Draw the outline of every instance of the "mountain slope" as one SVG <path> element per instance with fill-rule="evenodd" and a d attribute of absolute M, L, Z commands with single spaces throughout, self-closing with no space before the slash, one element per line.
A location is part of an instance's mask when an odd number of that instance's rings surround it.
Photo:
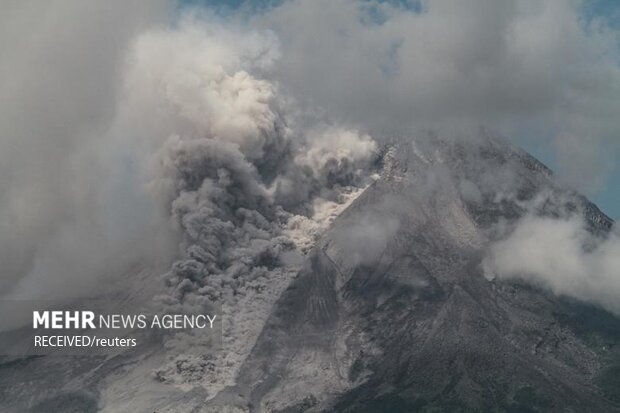
<path fill-rule="evenodd" d="M 487 276 L 482 265 L 485 248 L 494 238 L 498 223 L 511 224 L 529 212 L 555 217 L 568 213 L 583 214 L 592 233 L 606 234 L 613 222 L 582 196 L 555 185 L 548 169 L 526 153 L 488 137 L 476 142 L 437 141 L 426 150 L 404 144 L 387 154 L 383 175 L 339 216 L 314 249 L 300 274 L 280 298 L 255 347 L 241 369 L 237 384 L 211 401 L 213 412 L 232 402 L 243 410 L 289 412 L 536 411 L 618 411 L 617 394 L 601 378 L 613 381 L 617 354 L 602 354 L 592 340 L 606 340 L 608 348 L 620 340 L 620 320 L 593 307 L 555 297 L 544 290 Z M 605 316 L 604 329 L 591 322 Z"/>

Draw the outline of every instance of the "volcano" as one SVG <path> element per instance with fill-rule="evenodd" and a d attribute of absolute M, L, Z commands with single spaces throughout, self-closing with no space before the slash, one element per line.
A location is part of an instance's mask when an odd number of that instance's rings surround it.
<path fill-rule="evenodd" d="M 576 214 L 583 217 L 593 237 L 606 237 L 614 222 L 583 196 L 558 184 L 548 168 L 524 151 L 497 139 L 485 136 L 472 142 L 444 140 L 434 137 L 425 144 L 401 143 L 386 147 L 376 179 L 335 219 L 305 256 L 301 269 L 276 298 L 249 353 L 240 360 L 234 382 L 214 392 L 206 385 L 181 388 L 157 381 L 150 373 L 164 357 L 152 349 L 107 358 L 43 357 L 5 360 L 0 366 L 0 404 L 4 411 L 38 411 L 271 412 L 277 413 L 312 412 L 467 412 L 620 411 L 620 318 L 596 306 L 556 295 L 542 287 L 499 277 L 484 266 L 489 245 L 527 214 L 552 217 Z M 145 274 L 136 283 L 152 283 Z"/>

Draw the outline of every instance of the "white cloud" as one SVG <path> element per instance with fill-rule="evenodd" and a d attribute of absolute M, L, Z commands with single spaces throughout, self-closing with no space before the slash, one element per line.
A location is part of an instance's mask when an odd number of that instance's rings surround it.
<path fill-rule="evenodd" d="M 604 239 L 598 239 L 586 230 L 583 220 L 577 217 L 558 219 L 529 216 L 522 220 L 507 238 L 492 245 L 488 256 L 484 262 L 486 275 L 507 279 L 521 279 L 547 288 L 559 295 L 564 295 L 599 305 L 610 311 L 620 314 L 620 235 L 613 231 Z"/>

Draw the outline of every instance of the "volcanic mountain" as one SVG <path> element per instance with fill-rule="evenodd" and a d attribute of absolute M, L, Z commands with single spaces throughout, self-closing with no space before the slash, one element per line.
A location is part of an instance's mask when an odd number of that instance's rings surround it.
<path fill-rule="evenodd" d="M 45 357 L 6 360 L 0 367 L 0 406 L 6 411 L 38 411 L 251 412 L 297 413 L 306 412 L 362 413 L 381 412 L 543 412 L 552 411 L 595 412 L 620 411 L 620 319 L 599 307 L 556 295 L 540 286 L 498 276 L 485 267 L 488 246 L 507 234 L 526 214 L 555 218 L 573 214 L 582 217 L 593 237 L 606 238 L 614 222 L 583 196 L 560 185 L 545 166 L 519 148 L 487 136 L 473 140 L 444 140 L 433 137 L 416 144 L 409 142 L 387 146 L 377 178 L 336 218 L 306 255 L 300 270 L 277 297 L 248 353 L 239 362 L 233 384 L 213 390 L 207 386 L 181 387 L 159 382 L 151 374 L 165 359 L 154 349 L 107 358 Z M 209 376 L 202 364 L 188 370 Z M 151 284 L 146 275 L 135 282 Z"/>

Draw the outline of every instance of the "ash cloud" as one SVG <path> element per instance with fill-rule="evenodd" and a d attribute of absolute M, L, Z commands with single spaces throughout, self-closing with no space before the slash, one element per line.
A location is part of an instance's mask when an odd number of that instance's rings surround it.
<path fill-rule="evenodd" d="M 274 300 L 298 270 L 308 239 L 316 236 L 321 207 L 328 203 L 342 204 L 347 194 L 367 184 L 377 156 L 377 144 L 369 135 L 344 125 L 334 123 L 324 116 L 305 116 L 296 111 L 295 101 L 282 92 L 277 84 L 260 75 L 277 63 L 279 47 L 270 32 L 237 31 L 208 16 L 188 15 L 175 30 L 159 30 L 145 33 L 136 40 L 129 60 L 127 101 L 142 111 L 159 115 L 149 127 L 151 144 L 160 143 L 153 156 L 151 189 L 161 200 L 181 238 L 179 258 L 164 277 L 168 291 L 156 298 L 167 309 L 182 311 L 206 306 L 217 300 L 236 314 L 224 314 L 230 321 L 240 314 L 238 323 L 225 326 L 224 339 L 229 350 L 219 356 L 235 358 L 251 349 L 243 343 L 250 343 L 267 316 L 270 300 Z M 219 360 L 209 364 L 221 376 L 235 374 L 226 364 L 238 367 L 238 360 Z M 157 373 L 168 382 L 183 380 L 185 376 L 165 367 Z M 316 225 L 294 225 L 311 221 Z"/>
<path fill-rule="evenodd" d="M 295 219 L 298 215 L 312 216 L 318 201 L 338 201 L 340 192 L 365 185 L 376 158 L 377 145 L 371 137 L 355 130 L 323 121 L 310 125 L 289 108 L 291 103 L 274 84 L 249 73 L 253 69 L 266 70 L 273 64 L 272 57 L 278 55 L 277 44 L 266 34 L 256 33 L 238 34 L 230 51 L 220 40 L 225 32 L 214 20 L 208 27 L 193 15 L 177 30 L 148 33 L 137 40 L 134 53 L 139 56 L 130 72 L 137 74 L 150 71 L 149 79 L 136 75 L 137 82 L 145 83 L 133 89 L 159 95 L 148 99 L 165 111 L 163 115 L 175 128 L 175 133 L 164 141 L 155 158 L 154 178 L 151 185 L 168 207 L 174 223 L 182 235 L 181 260 L 175 263 L 166 278 L 172 293 L 160 299 L 169 305 L 183 305 L 206 298 L 210 300 L 228 299 L 262 285 L 286 269 L 296 251 L 296 244 L 284 231 L 289 220 Z M 257 38 L 262 38 L 262 48 L 255 48 Z M 159 65 L 161 60 L 172 61 L 172 65 Z M 217 53 L 209 53 L 214 46 Z"/>
<path fill-rule="evenodd" d="M 226 24 L 206 12 L 174 16 L 172 5 L 164 2 L 118 6 L 69 2 L 53 3 L 36 9 L 21 3 L 12 4 L 3 18 L 3 89 L 1 163 L 4 179 L 0 180 L 0 252 L 3 261 L 2 292 L 13 297 L 76 296 L 100 290 L 102 276 L 128 274 L 138 265 L 160 266 L 177 254 L 206 262 L 201 278 L 216 271 L 240 274 L 255 265 L 274 266 L 280 254 L 287 263 L 296 261 L 281 250 L 294 250 L 292 242 L 278 234 L 293 212 L 308 215 L 323 202 L 338 202 L 342 188 L 363 185 L 377 146 L 369 135 L 330 121 L 325 115 L 305 120 L 291 98 L 280 91 L 277 83 L 264 77 L 281 55 L 278 38 L 271 30 L 255 30 L 236 24 Z M 191 265 L 176 264 L 180 274 L 187 274 Z M 30 28 L 28 33 L 20 32 L 20 22 Z M 182 239 L 180 253 L 174 246 Z M 46 64 L 31 64 L 38 59 Z"/>

